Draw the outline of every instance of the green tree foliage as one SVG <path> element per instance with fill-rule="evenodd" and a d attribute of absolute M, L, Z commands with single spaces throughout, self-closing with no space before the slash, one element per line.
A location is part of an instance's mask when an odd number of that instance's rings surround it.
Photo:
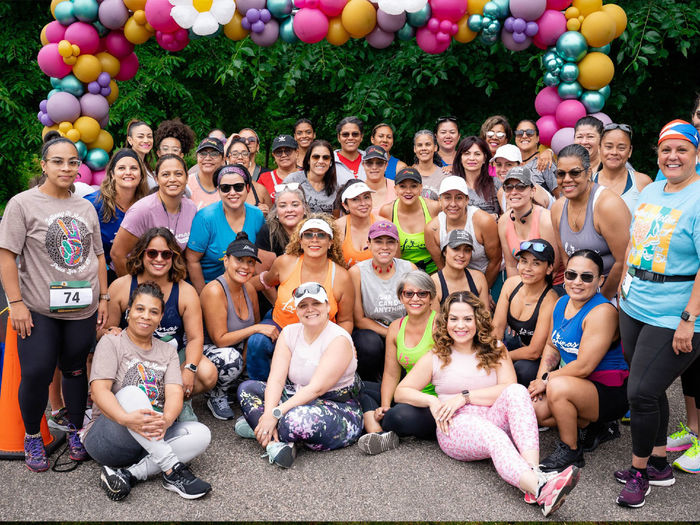
<path fill-rule="evenodd" d="M 249 39 L 234 43 L 223 36 L 193 41 L 182 53 L 166 53 L 152 40 L 137 49 L 141 66 L 135 79 L 120 83 L 120 96 L 111 108 L 109 129 L 118 145 L 123 143 L 125 122 L 136 116 L 156 125 L 163 119 L 181 116 L 201 138 L 213 126 L 230 132 L 249 125 L 259 132 L 264 146 L 260 161 L 269 160 L 269 144 L 276 134 L 289 131 L 296 118 L 307 117 L 316 123 L 318 137 L 335 137 L 335 125 L 344 115 L 358 115 L 371 125 L 385 120 L 396 127 L 395 155 L 409 162 L 412 158 L 412 136 L 417 129 L 432 128 L 437 116 L 452 114 L 461 119 L 463 135 L 477 133 L 484 118 L 500 112 L 514 123 L 519 119 L 536 117 L 533 104 L 536 91 L 542 86 L 539 54 L 533 50 L 513 54 L 499 45 L 487 47 L 477 43 L 454 45 L 438 57 L 425 54 L 414 43 L 396 43 L 386 50 L 375 50 L 362 41 L 352 41 L 340 48 L 324 42 L 313 46 L 278 43 L 269 49 L 257 47 Z M 635 128 L 633 164 L 652 175 L 656 170 L 652 149 L 658 129 L 671 118 L 687 118 L 698 83 L 700 13 L 696 3 L 679 0 L 633 0 L 619 2 L 629 15 L 628 31 L 613 44 L 612 56 L 617 69 L 606 111 L 616 121 L 630 123 Z M 38 173 L 37 158 L 42 127 L 36 119 L 38 104 L 52 87 L 36 64 L 41 27 L 51 20 L 48 0 L 15 0 L 0 3 L 0 22 L 4 35 L 0 42 L 0 56 L 4 57 L 0 79 L 0 113 L 3 122 L 0 137 L 0 203 L 25 188 L 28 178 Z"/>

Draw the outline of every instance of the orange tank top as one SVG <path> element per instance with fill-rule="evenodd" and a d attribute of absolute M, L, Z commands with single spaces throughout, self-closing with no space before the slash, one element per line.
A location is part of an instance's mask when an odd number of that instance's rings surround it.
<path fill-rule="evenodd" d="M 288 278 L 278 286 L 278 292 L 272 315 L 273 321 L 283 328 L 288 325 L 299 322 L 294 303 L 293 293 L 296 288 L 301 285 L 301 271 L 304 255 L 302 254 L 298 259 L 292 272 Z M 336 268 L 334 262 L 329 259 L 325 280 L 322 284 L 328 294 L 330 310 L 329 315 L 330 320 L 334 323 L 338 307 L 337 302 L 333 293 L 333 285 Z"/>
<path fill-rule="evenodd" d="M 365 249 L 360 251 L 355 248 L 352 241 L 351 230 L 351 215 L 347 215 L 346 220 L 345 237 L 341 247 L 344 257 L 349 268 L 361 261 L 367 260 L 372 258 L 372 254 L 368 247 Z M 377 220 L 374 214 L 370 214 L 370 223 L 376 222 Z"/>

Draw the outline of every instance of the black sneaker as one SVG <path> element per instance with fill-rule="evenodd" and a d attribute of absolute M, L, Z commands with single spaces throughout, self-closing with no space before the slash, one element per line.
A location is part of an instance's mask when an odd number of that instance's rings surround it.
<path fill-rule="evenodd" d="M 581 447 L 584 452 L 590 452 L 594 450 L 603 443 L 619 438 L 620 434 L 619 427 L 617 421 L 607 422 L 608 423 L 594 422 L 589 424 L 588 426 L 581 430 L 580 441 Z"/>
<path fill-rule="evenodd" d="M 211 485 L 193 475 L 186 465 L 179 461 L 172 469 L 170 474 L 163 473 L 162 476 L 163 479 L 162 484 L 165 489 L 178 493 L 182 497 L 186 499 L 196 499 L 202 497 L 211 491 Z"/>
<path fill-rule="evenodd" d="M 135 482 L 135 478 L 128 470 L 121 468 L 115 470 L 107 466 L 103 466 L 101 470 L 100 479 L 100 485 L 107 495 L 110 500 L 115 501 L 120 501 L 126 498 Z"/>
<path fill-rule="evenodd" d="M 550 472 L 554 471 L 561 472 L 569 466 L 572 465 L 581 468 L 585 465 L 582 448 L 580 446 L 575 450 L 573 450 L 567 445 L 561 441 L 558 441 L 555 451 L 543 460 L 542 461 L 539 466 L 540 470 L 544 472 Z"/>

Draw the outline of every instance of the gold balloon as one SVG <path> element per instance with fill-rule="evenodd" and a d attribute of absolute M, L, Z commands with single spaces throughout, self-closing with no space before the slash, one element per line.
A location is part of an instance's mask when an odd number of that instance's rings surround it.
<path fill-rule="evenodd" d="M 590 47 L 602 47 L 610 43 L 615 38 L 616 28 L 616 24 L 613 18 L 603 11 L 597 11 L 587 16 L 584 20 L 581 26 L 580 32 L 585 38 Z"/>
<path fill-rule="evenodd" d="M 67 40 L 61 40 L 58 45 L 58 52 L 62 57 L 67 58 L 73 55 L 73 49 L 71 43 Z"/>
<path fill-rule="evenodd" d="M 73 66 L 75 65 L 77 61 L 77 57 L 72 55 L 71 56 L 63 58 L 63 60 L 66 65 L 70 65 Z"/>
<path fill-rule="evenodd" d="M 107 96 L 106 99 L 110 105 L 114 103 L 118 97 L 119 93 L 119 89 L 117 84 L 115 80 L 111 80 L 109 86 L 111 90 L 110 95 Z"/>
<path fill-rule="evenodd" d="M 108 154 L 113 149 L 114 143 L 113 139 L 110 133 L 105 130 L 100 130 L 100 131 L 96 140 L 86 145 L 89 150 L 97 148 L 104 149 Z"/>
<path fill-rule="evenodd" d="M 154 33 L 149 32 L 145 26 L 137 22 L 134 15 L 127 20 L 123 30 L 125 38 L 130 42 L 136 45 L 145 43 Z"/>
<path fill-rule="evenodd" d="M 47 45 L 49 43 L 47 38 L 46 35 L 46 31 L 48 24 L 42 28 L 42 30 L 40 36 L 40 40 L 43 46 Z"/>
<path fill-rule="evenodd" d="M 102 67 L 99 60 L 93 55 L 80 55 L 77 59 L 73 68 L 73 73 L 77 79 L 84 83 L 88 83 L 96 80 L 102 71 Z"/>
<path fill-rule="evenodd" d="M 342 46 L 350 39 L 350 35 L 344 27 L 340 16 L 330 18 L 328 32 L 326 36 L 326 40 L 333 45 L 338 46 Z"/>
<path fill-rule="evenodd" d="M 580 11 L 583 16 L 587 16 L 595 11 L 599 11 L 602 7 L 602 0 L 574 0 L 572 5 Z"/>
<path fill-rule="evenodd" d="M 80 132 L 81 140 L 87 144 L 97 140 L 100 132 L 100 125 L 94 118 L 86 116 L 81 116 L 73 123 L 73 127 Z"/>
<path fill-rule="evenodd" d="M 485 5 L 489 0 L 469 0 L 467 7 L 467 15 L 479 14 L 479 15 L 483 14 L 483 10 Z"/>
<path fill-rule="evenodd" d="M 602 11 L 606 13 L 615 21 L 616 27 L 615 37 L 613 38 L 617 38 L 625 31 L 627 24 L 627 16 L 624 10 L 619 6 L 615 4 L 607 4 L 602 7 Z"/>
<path fill-rule="evenodd" d="M 64 1 L 69 1 L 67 0 L 52 0 L 50 6 L 50 8 L 52 15 L 55 19 L 55 11 L 56 5 Z"/>
<path fill-rule="evenodd" d="M 42 132 L 42 138 L 50 131 L 58 131 L 59 126 L 57 125 L 59 124 L 53 124 L 55 125 L 49 127 L 45 126 L 43 127 Z"/>
<path fill-rule="evenodd" d="M 134 12 L 133 17 L 136 22 L 140 25 L 144 25 L 146 24 L 146 20 L 145 11 L 142 10 L 138 10 Z"/>
<path fill-rule="evenodd" d="M 568 19 L 574 19 L 579 17 L 580 15 L 580 11 L 575 7 L 569 7 L 565 12 L 565 17 Z"/>
<path fill-rule="evenodd" d="M 75 44 L 72 44 L 71 46 L 73 55 L 76 56 L 80 55 L 81 51 L 79 46 Z"/>
<path fill-rule="evenodd" d="M 58 130 L 61 134 L 65 135 L 70 129 L 72 129 L 73 125 L 71 122 L 65 121 L 58 124 Z"/>
<path fill-rule="evenodd" d="M 242 27 L 241 22 L 244 16 L 237 10 L 230 22 L 223 26 L 224 33 L 226 37 L 234 41 L 242 40 L 247 37 L 250 31 L 246 30 Z"/>
<path fill-rule="evenodd" d="M 467 43 L 472 41 L 477 37 L 478 33 L 471 30 L 468 26 L 468 20 L 470 15 L 467 14 L 457 23 L 458 27 L 458 31 L 456 35 L 453 36 L 455 40 L 461 43 Z"/>
<path fill-rule="evenodd" d="M 567 30 L 570 31 L 577 31 L 579 30 L 581 26 L 581 22 L 577 18 L 573 18 L 568 20 L 567 21 Z"/>
<path fill-rule="evenodd" d="M 80 132 L 76 129 L 72 128 L 65 134 L 67 138 L 74 142 L 78 142 L 80 140 L 81 136 Z"/>
<path fill-rule="evenodd" d="M 603 53 L 597 52 L 593 52 L 588 54 L 578 63 L 579 73 L 577 80 L 584 89 L 591 90 L 598 90 L 608 85 L 614 76 L 615 68 L 611 59 Z"/>
<path fill-rule="evenodd" d="M 101 52 L 95 55 L 98 59 L 102 67 L 102 71 L 108 73 L 112 77 L 116 77 L 120 70 L 120 61 L 114 56 L 107 52 Z"/>
<path fill-rule="evenodd" d="M 342 24 L 347 32 L 354 38 L 362 38 L 369 34 L 376 26 L 376 20 L 377 16 L 375 7 L 368 0 L 350 0 L 345 6 L 341 15 Z"/>
<path fill-rule="evenodd" d="M 134 12 L 145 9 L 146 1 L 148 0 L 123 0 L 124 5 L 130 10 Z"/>

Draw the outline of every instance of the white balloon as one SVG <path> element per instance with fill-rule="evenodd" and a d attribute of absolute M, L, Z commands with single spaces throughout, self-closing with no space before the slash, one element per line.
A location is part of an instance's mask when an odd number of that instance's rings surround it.
<path fill-rule="evenodd" d="M 204 12 L 199 14 L 193 25 L 192 30 L 195 34 L 202 36 L 206 36 L 214 34 L 219 28 L 219 24 L 218 22 L 211 12 Z"/>
<path fill-rule="evenodd" d="M 210 11 L 219 24 L 224 25 L 231 21 L 235 13 L 236 7 L 235 3 L 231 0 L 214 0 L 212 5 Z"/>
<path fill-rule="evenodd" d="M 171 10 L 170 15 L 181 28 L 188 29 L 192 27 L 199 13 L 190 2 L 190 5 L 183 4 L 177 5 Z"/>
<path fill-rule="evenodd" d="M 417 12 L 424 8 L 428 1 L 429 0 L 377 0 L 378 7 L 388 14 L 395 15 L 405 12 Z"/>

